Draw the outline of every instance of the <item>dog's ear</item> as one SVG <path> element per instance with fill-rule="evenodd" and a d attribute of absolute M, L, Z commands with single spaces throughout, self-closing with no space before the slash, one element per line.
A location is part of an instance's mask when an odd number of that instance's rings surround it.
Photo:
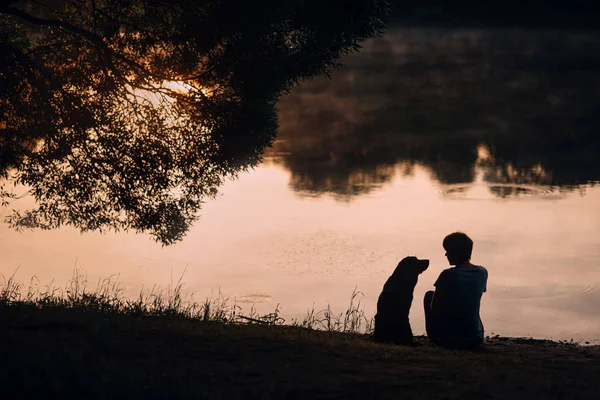
<path fill-rule="evenodd" d="M 404 272 L 405 273 L 412 269 L 416 263 L 418 259 L 414 256 L 407 256 L 400 261 L 394 271 L 393 274 L 394 275 Z"/>

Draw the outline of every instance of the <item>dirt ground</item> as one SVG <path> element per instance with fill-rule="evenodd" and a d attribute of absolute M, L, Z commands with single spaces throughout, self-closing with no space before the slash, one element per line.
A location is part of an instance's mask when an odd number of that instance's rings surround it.
<path fill-rule="evenodd" d="M 136 317 L 52 308 L 14 307 L 2 306 L 0 310 L 0 393 L 1 399 L 48 398 L 114 399 L 120 398 L 161 399 L 414 399 L 484 399 L 600 399 L 600 349 L 554 342 L 503 338 L 491 339 L 478 351 L 462 351 L 442 349 L 430 344 L 423 338 L 417 338 L 421 346 L 409 347 L 374 344 L 366 336 L 338 334 L 287 327 L 240 326 L 195 322 L 163 317 Z"/>

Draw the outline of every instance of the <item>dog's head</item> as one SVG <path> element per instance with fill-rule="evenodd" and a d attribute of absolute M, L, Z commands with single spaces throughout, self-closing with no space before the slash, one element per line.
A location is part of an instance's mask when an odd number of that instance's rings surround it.
<path fill-rule="evenodd" d="M 428 268 L 430 261 L 427 259 L 419 259 L 413 256 L 408 256 L 401 260 L 395 270 L 393 274 L 394 275 L 413 276 L 417 276 L 423 272 Z"/>

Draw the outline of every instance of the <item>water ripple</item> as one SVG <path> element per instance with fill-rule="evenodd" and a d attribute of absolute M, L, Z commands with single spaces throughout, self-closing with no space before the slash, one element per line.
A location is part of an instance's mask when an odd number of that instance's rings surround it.
<path fill-rule="evenodd" d="M 235 296 L 235 301 L 238 303 L 261 303 L 266 302 L 271 300 L 271 296 L 269 295 L 263 294 L 253 293 L 251 294 L 244 294 Z"/>
<path fill-rule="evenodd" d="M 441 185 L 440 190 L 440 194 L 445 198 L 457 200 L 488 200 L 502 198 L 514 198 L 525 199 L 529 198 L 549 200 L 556 200 L 564 198 L 565 194 L 556 190 L 556 188 L 551 186 L 495 183 L 485 184 L 472 183 L 470 184 L 455 184 Z"/>

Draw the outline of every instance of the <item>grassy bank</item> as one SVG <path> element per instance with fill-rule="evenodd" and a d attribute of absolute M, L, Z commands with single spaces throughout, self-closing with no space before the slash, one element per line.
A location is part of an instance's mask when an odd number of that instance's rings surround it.
<path fill-rule="evenodd" d="M 396 398 L 493 398 L 596 399 L 600 391 L 600 348 L 556 342 L 501 338 L 488 339 L 484 347 L 478 351 L 462 352 L 438 348 L 418 337 L 419 347 L 388 346 L 371 342 L 368 335 L 317 330 L 299 326 L 305 321 L 296 322 L 296 326 L 280 325 L 275 317 L 233 318 L 231 310 L 210 301 L 194 306 L 182 301 L 177 289 L 127 302 L 105 287 L 104 292 L 87 291 L 76 285 L 61 291 L 36 292 L 5 281 L 4 288 L 0 288 L 0 385 L 3 399 L 45 397 L 104 399 L 123 398 L 184 398 L 207 399 L 254 398 L 264 399 L 343 398 L 379 399 Z M 349 321 L 346 331 L 352 331 Z"/>

